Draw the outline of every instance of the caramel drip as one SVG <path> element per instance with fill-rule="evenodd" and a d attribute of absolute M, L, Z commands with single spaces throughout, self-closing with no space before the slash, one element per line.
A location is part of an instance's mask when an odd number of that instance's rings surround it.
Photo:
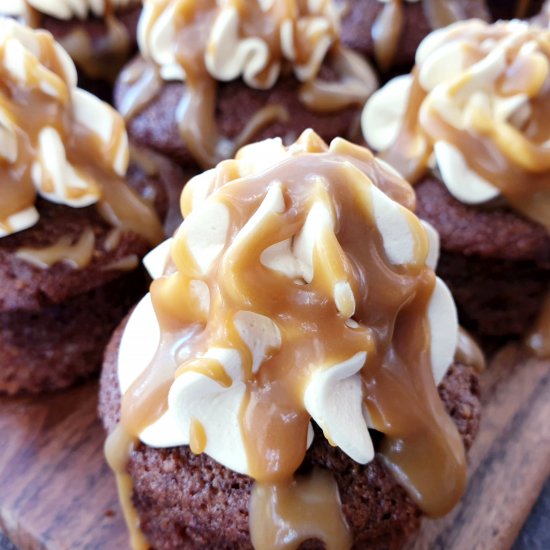
<path fill-rule="evenodd" d="M 153 282 L 151 294 L 163 338 L 154 360 L 122 398 L 122 424 L 135 436 L 167 410 L 167 395 L 177 369 L 191 360 L 195 368 L 208 348 L 217 347 L 236 349 L 243 359 L 247 395 L 242 412 L 241 428 L 251 475 L 258 481 L 277 484 L 290 479 L 305 457 L 309 416 L 303 405 L 303 393 L 315 369 L 341 362 L 359 352 L 366 352 L 367 360 L 361 372 L 365 404 L 378 429 L 387 435 L 383 453 L 388 464 L 417 503 L 431 516 L 446 513 L 459 499 L 465 483 L 465 453 L 459 434 L 440 401 L 433 379 L 430 358 L 430 333 L 426 315 L 435 282 L 435 275 L 425 264 L 428 242 L 420 223 L 411 218 L 418 261 L 396 267 L 388 262 L 359 170 L 395 199 L 408 206 L 414 206 L 414 196 L 404 183 L 379 167 L 366 150 L 344 142 L 333 143 L 329 153 L 320 140 L 308 143 L 310 154 L 292 158 L 258 174 L 223 184 L 237 177 L 232 160 L 219 165 L 216 180 L 216 199 L 227 208 L 231 216 L 227 247 L 215 268 L 204 274 L 199 270 L 183 238 L 176 238 L 171 253 L 178 271 Z M 259 263 L 259 256 L 265 248 L 296 236 L 314 202 L 324 204 L 336 215 L 336 235 L 326 232 L 313 254 L 314 276 L 312 282 L 292 281 Z M 251 309 L 276 321 L 283 343 L 278 351 L 268 354 L 257 373 L 252 373 L 252 358 L 233 321 L 237 313 Z M 285 212 L 268 215 L 253 233 L 232 242 L 235 236 L 256 211 L 273 182 L 281 182 L 285 205 Z M 348 281 L 356 302 L 353 323 L 337 312 L 331 295 L 337 281 Z M 210 289 L 210 314 L 199 305 L 190 282 L 201 279 Z M 185 354 L 176 355 L 173 344 L 184 340 Z M 206 363 L 202 373 L 212 376 Z M 344 303 L 341 310 L 349 312 L 349 303 Z"/>
<path fill-rule="evenodd" d="M 423 4 L 425 16 L 433 30 L 445 27 L 460 20 L 466 19 L 466 15 L 459 2 L 452 0 L 421 0 Z"/>
<path fill-rule="evenodd" d="M 528 346 L 538 357 L 545 358 L 550 358 L 550 291 L 548 291 L 544 301 L 543 306 L 540 312 L 534 327 L 529 334 L 526 340 Z"/>
<path fill-rule="evenodd" d="M 394 144 L 388 149 L 380 153 L 380 157 L 390 164 L 412 183 L 418 182 L 429 169 L 434 142 L 442 140 L 456 147 L 467 161 L 469 168 L 497 188 L 512 207 L 550 230 L 550 152 L 548 148 L 550 111 L 550 87 L 543 84 L 547 72 L 541 66 L 541 59 L 526 61 L 518 57 L 521 47 L 530 41 L 535 41 L 544 52 L 548 52 L 548 33 L 534 29 L 509 44 L 507 56 L 508 62 L 507 67 L 496 81 L 496 95 L 502 98 L 524 92 L 530 99 L 528 104 L 531 112 L 528 120 L 519 125 L 512 119 L 508 121 L 498 121 L 480 109 L 471 111 L 467 125 L 460 127 L 449 122 L 420 84 L 418 66 L 412 71 L 413 81 L 401 130 Z M 506 32 L 500 24 L 475 34 L 464 31 L 464 39 L 469 41 L 468 56 L 468 66 L 486 57 L 480 48 L 484 38 L 503 40 Z M 463 88 L 469 85 L 472 76 L 466 69 L 449 90 L 450 97 L 463 93 Z M 460 39 L 462 35 L 454 33 L 448 40 Z M 546 54 L 546 63 L 550 63 L 550 55 Z"/>
<path fill-rule="evenodd" d="M 120 150 L 126 139 L 124 123 L 120 117 L 114 117 L 111 137 L 107 148 L 96 134 L 76 120 L 71 101 L 71 83 L 67 82 L 66 72 L 55 48 L 55 43 L 49 34 L 36 32 L 35 37 L 39 45 L 38 62 L 30 61 L 26 68 L 30 82 L 20 84 L 1 65 L 2 88 L 0 92 L 0 108 L 5 116 L 9 116 L 17 130 L 17 158 L 12 162 L 1 162 L 0 169 L 2 183 L 0 187 L 0 227 L 10 227 L 7 218 L 35 204 L 36 190 L 33 181 L 33 171 L 40 154 L 40 134 L 46 128 L 51 128 L 59 137 L 63 144 L 66 161 L 87 184 L 87 188 L 74 186 L 66 190 L 68 200 L 77 200 L 89 193 L 99 199 L 98 207 L 106 219 L 116 227 L 133 232 L 156 245 L 163 237 L 163 229 L 154 208 L 129 187 L 124 179 L 116 174 L 113 168 Z M 41 194 L 55 193 L 55 185 L 50 176 L 42 179 Z M 57 92 L 58 98 L 41 91 L 40 86 L 49 86 Z M 5 43 L 0 48 L 0 55 L 4 53 Z"/>
<path fill-rule="evenodd" d="M 106 265 L 102 267 L 102 271 L 131 271 L 139 266 L 139 258 L 135 255 L 128 255 Z"/>
<path fill-rule="evenodd" d="M 25 247 L 19 248 L 16 252 L 17 257 L 41 269 L 46 269 L 59 262 L 64 262 L 75 268 L 82 268 L 87 266 L 90 262 L 93 256 L 95 242 L 95 238 L 93 230 L 87 227 L 77 241 L 73 243 L 73 239 L 68 236 L 63 236 L 55 243 L 46 247 L 37 248 Z"/>
<path fill-rule="evenodd" d="M 388 0 L 376 18 L 371 30 L 374 48 L 375 59 L 382 70 L 387 71 L 393 66 L 403 33 L 404 28 L 405 16 L 403 2 L 406 0 Z M 432 29 L 442 28 L 467 17 L 459 4 L 451 0 L 421 0 L 426 18 Z"/>
<path fill-rule="evenodd" d="M 207 439 L 205 430 L 203 426 L 200 421 L 195 418 L 191 419 L 189 446 L 191 450 L 194 454 L 202 454 L 206 447 L 207 443 Z"/>
<path fill-rule="evenodd" d="M 459 335 L 455 355 L 454 362 L 473 367 L 476 372 L 480 373 L 484 371 L 486 367 L 486 363 L 484 355 L 477 343 L 467 331 L 461 327 L 459 331 Z"/>
<path fill-rule="evenodd" d="M 375 57 L 379 65 L 382 70 L 388 70 L 392 65 L 396 55 L 401 37 L 404 24 L 404 17 L 402 0 L 389 0 L 375 20 L 371 30 L 374 46 Z"/>
<path fill-rule="evenodd" d="M 251 539 L 255 550 L 295 550 L 305 541 L 314 539 L 323 542 L 328 550 L 346 550 L 352 547 L 352 537 L 342 511 L 337 485 L 331 473 L 315 468 L 309 475 L 294 479 L 289 483 L 270 485 L 259 483 L 254 484 L 251 494 L 249 509 Z"/>
<path fill-rule="evenodd" d="M 118 110 L 126 121 L 130 120 L 138 114 L 156 97 L 162 86 L 162 80 L 158 68 L 153 64 L 148 62 L 141 57 L 136 57 L 123 71 L 120 76 L 121 82 L 129 85 L 118 107 Z"/>
<path fill-rule="evenodd" d="M 177 59 L 185 75 L 186 89 L 176 112 L 176 116 L 182 139 L 198 163 L 204 167 L 212 167 L 220 161 L 232 157 L 244 142 L 244 136 L 248 142 L 266 126 L 278 120 L 284 120 L 279 114 L 282 107 L 274 105 L 268 106 L 256 113 L 247 127 L 234 140 L 220 134 L 215 116 L 217 103 L 217 83 L 207 70 L 205 59 L 211 29 L 219 8 L 218 3 L 212 0 L 203 0 L 199 2 L 187 3 L 183 2 L 178 6 L 177 29 Z M 335 112 L 347 107 L 363 105 L 367 98 L 377 86 L 376 76 L 361 58 L 342 48 L 336 42 L 331 50 L 332 64 L 341 77 L 338 82 L 329 82 L 313 77 L 300 88 L 299 95 L 306 107 L 322 112 Z M 266 15 L 257 2 L 236 2 L 234 6 L 238 10 L 241 21 L 241 38 L 260 37 L 268 46 L 270 53 L 268 65 L 257 78 L 261 86 L 269 81 L 269 76 L 281 61 L 282 54 L 278 29 L 284 23 L 291 22 L 296 26 L 295 20 L 298 12 L 304 8 L 293 2 L 276 1 Z M 143 65 L 138 61 L 124 77 L 131 84 L 121 104 L 121 111 L 127 120 L 139 113 L 158 93 L 159 75 L 154 69 Z M 312 52 L 311 36 L 303 37 L 296 31 L 295 58 L 296 63 L 304 62 Z M 153 14 L 150 19 L 147 35 L 165 9 L 160 1 L 152 10 Z"/>
<path fill-rule="evenodd" d="M 114 228 L 109 232 L 104 241 L 103 247 L 106 252 L 111 252 L 116 249 L 119 244 L 122 237 L 122 233 L 120 229 Z"/>
<path fill-rule="evenodd" d="M 123 429 L 122 425 L 118 424 L 116 428 L 110 433 L 105 443 L 104 452 L 107 462 L 115 475 L 120 504 L 130 535 L 130 545 L 133 550 L 148 550 L 149 546 L 140 528 L 140 520 L 132 502 L 132 491 L 133 485 L 131 477 L 127 472 L 127 467 L 128 459 L 137 441 Z"/>
<path fill-rule="evenodd" d="M 333 82 L 323 80 L 319 78 L 304 83 L 299 90 L 299 97 L 302 103 L 310 110 L 316 112 L 337 112 L 353 106 L 362 105 L 367 99 L 378 87 L 378 81 L 376 76 L 369 65 L 365 64 L 362 58 L 354 52 L 345 48 L 338 48 L 329 53 L 326 63 L 336 72 L 337 80 Z"/>

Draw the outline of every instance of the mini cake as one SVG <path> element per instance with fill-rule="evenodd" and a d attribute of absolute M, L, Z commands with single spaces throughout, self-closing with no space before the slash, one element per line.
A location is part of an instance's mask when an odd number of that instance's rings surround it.
<path fill-rule="evenodd" d="M 466 485 L 466 451 L 475 436 L 479 420 L 478 379 L 473 369 L 483 359 L 463 345 L 455 357 L 459 332 L 452 296 L 433 270 L 438 255 L 436 232 L 413 214 L 414 192 L 404 180 L 360 147 L 338 138 L 328 147 L 311 129 L 287 149 L 278 138 L 243 147 L 236 157 L 191 180 L 182 193 L 184 221 L 175 235 L 145 258 L 154 281 L 149 292 L 117 332 L 107 349 L 100 394 L 100 413 L 109 435 L 106 445 L 107 459 L 115 471 L 134 547 L 231 549 L 312 548 L 395 548 L 418 527 L 422 513 L 435 517 L 447 513 L 459 500 Z"/>
<path fill-rule="evenodd" d="M 363 115 L 363 131 L 368 144 L 380 152 L 380 156 L 416 185 L 419 216 L 429 221 L 440 233 L 442 252 L 438 272 L 449 286 L 457 302 L 463 323 L 479 334 L 489 336 L 516 336 L 524 333 L 532 324 L 547 291 L 550 273 L 550 154 L 547 143 L 550 133 L 548 106 L 550 102 L 550 32 L 516 20 L 489 25 L 480 21 L 463 22 L 435 32 L 424 40 L 417 53 L 417 63 L 412 73 L 392 80 L 367 102 Z"/>
<path fill-rule="evenodd" d="M 308 127 L 314 128 L 325 139 L 359 133 L 359 114 L 365 100 L 377 86 L 376 76 L 363 59 L 340 45 L 338 15 L 331 2 L 303 2 L 283 0 L 253 0 L 246 2 L 206 2 L 175 0 L 146 0 L 138 29 L 138 40 L 141 53 L 122 73 L 115 89 L 115 104 L 127 121 L 130 139 L 141 146 L 149 148 L 183 167 L 211 167 L 221 160 L 232 157 L 237 149 L 247 142 L 280 135 L 288 142 L 292 142 Z"/>
<path fill-rule="evenodd" d="M 166 196 L 156 174 L 140 161 L 127 170 L 129 154 L 127 137 L 123 121 L 116 111 L 87 92 L 76 87 L 76 70 L 69 56 L 46 31 L 33 31 L 12 19 L 0 18 L 0 393 L 36 392 L 64 387 L 97 371 L 110 334 L 131 305 L 146 289 L 143 272 L 138 268 L 140 258 L 164 237 L 159 217 L 166 208 Z"/>
<path fill-rule="evenodd" d="M 385 73 L 389 72 L 394 74 L 400 70 L 409 70 L 413 63 L 416 50 L 421 41 L 433 30 L 463 19 L 478 18 L 489 20 L 485 0 L 335 0 L 342 10 L 342 43 L 376 62 L 378 67 Z"/>
<path fill-rule="evenodd" d="M 13 16 L 35 28 L 42 28 L 51 32 L 56 40 L 66 49 L 78 68 L 80 86 L 91 91 L 105 99 L 110 99 L 114 80 L 122 67 L 136 51 L 136 35 L 137 23 L 142 5 L 141 0 L 10 0 L 2 3 L 0 7 L 0 15 Z"/>

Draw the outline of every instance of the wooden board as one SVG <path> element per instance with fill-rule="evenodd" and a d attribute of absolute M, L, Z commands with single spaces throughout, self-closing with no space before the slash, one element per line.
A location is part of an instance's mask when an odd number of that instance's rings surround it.
<path fill-rule="evenodd" d="M 64 393 L 36 398 L 0 399 L 0 527 L 21 550 L 125 549 L 128 545 L 124 525 L 119 511 L 113 478 L 102 458 L 103 432 L 96 418 L 96 399 L 97 385 L 93 383 Z M 498 354 L 483 379 L 485 409 L 481 430 L 471 453 L 471 478 L 469 488 L 460 506 L 446 519 L 426 522 L 408 550 L 443 549 L 447 550 L 494 549 L 505 550 L 511 547 L 550 471 L 550 363 L 530 358 L 517 347 L 509 346 Z"/>

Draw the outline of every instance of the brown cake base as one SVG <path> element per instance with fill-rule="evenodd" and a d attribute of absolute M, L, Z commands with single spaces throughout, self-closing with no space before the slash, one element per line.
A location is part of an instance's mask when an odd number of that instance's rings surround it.
<path fill-rule="evenodd" d="M 441 182 L 431 177 L 415 186 L 417 197 L 417 215 L 431 223 L 441 235 L 441 254 L 437 272 L 451 289 L 459 310 L 461 323 L 477 335 L 484 337 L 516 337 L 525 333 L 531 326 L 542 304 L 550 279 L 550 237 L 543 227 L 521 216 L 504 206 L 488 208 L 468 206 L 453 198 Z"/>
<path fill-rule="evenodd" d="M 114 329 L 127 312 L 131 305 L 142 296 L 146 287 L 145 274 L 140 269 L 93 290 L 60 303 L 46 306 L 38 311 L 18 310 L 0 313 L 0 393 L 12 394 L 45 392 L 64 388 L 86 379 L 99 371 L 102 361 L 104 349 Z"/>
<path fill-rule="evenodd" d="M 133 501 L 140 517 L 142 530 L 155 550 L 197 549 L 236 550 L 252 549 L 248 528 L 248 510 L 252 479 L 225 468 L 206 455 L 194 455 L 187 446 L 168 449 L 152 449 L 141 444 L 132 452 L 128 468 L 134 483 Z M 354 538 L 354 548 L 396 549 L 419 527 L 421 513 L 378 458 L 365 466 L 358 465 L 338 449 L 332 447 L 318 432 L 301 468 L 305 472 L 315 466 L 330 470 L 336 479 L 345 516 Z M 459 430 L 466 447 L 470 446 L 478 430 L 480 414 L 478 378 L 469 367 L 457 364 L 451 368 L 439 388 L 440 395 Z M 107 430 L 112 431 L 119 419 L 120 397 L 116 371 L 116 363 L 122 328 L 118 328 L 106 352 L 100 395 L 100 415 Z M 301 550 L 324 548 L 318 541 L 308 541 L 300 546 Z"/>
<path fill-rule="evenodd" d="M 267 138 L 280 137 L 288 144 L 293 143 L 305 129 L 312 128 L 327 142 L 338 136 L 347 137 L 354 127 L 358 130 L 360 108 L 349 108 L 336 113 L 319 113 L 308 111 L 298 97 L 299 81 L 291 76 L 281 77 L 270 90 L 259 90 L 250 88 L 241 80 L 218 84 L 216 119 L 221 135 L 230 139 L 237 137 L 254 115 L 266 106 L 282 106 L 288 113 L 288 120 L 273 122 L 254 135 L 250 141 L 259 141 Z M 186 92 L 186 84 L 176 82 L 169 82 L 164 84 L 157 96 L 140 112 L 129 121 L 127 125 L 131 140 L 139 146 L 152 150 L 170 159 L 181 167 L 194 169 L 198 165 L 182 140 L 176 117 L 177 108 Z M 114 96 L 114 106 L 120 106 L 129 90 L 128 84 L 119 79 L 115 87 Z M 334 72 L 327 67 L 323 67 L 321 76 L 329 80 L 335 78 Z"/>
<path fill-rule="evenodd" d="M 35 203 L 40 216 L 35 226 L 0 239 L 0 392 L 12 394 L 24 392 L 36 393 L 66 387 L 99 371 L 104 350 L 112 331 L 134 303 L 147 291 L 146 278 L 141 268 L 137 268 L 140 258 L 154 246 L 140 235 L 127 231 L 120 233 L 114 244 L 109 246 L 109 240 L 113 235 L 114 228 L 101 217 L 96 207 L 73 208 L 39 199 Z M 79 268 L 62 261 L 45 268 L 32 264 L 18 255 L 22 248 L 45 249 L 66 237 L 75 244 L 86 230 L 94 234 L 94 246 L 89 263 Z M 168 207 L 167 192 L 161 180 L 162 173 L 148 173 L 142 161 L 140 166 L 134 163 L 129 170 L 128 181 L 135 190 L 155 206 L 159 216 L 163 217 Z"/>

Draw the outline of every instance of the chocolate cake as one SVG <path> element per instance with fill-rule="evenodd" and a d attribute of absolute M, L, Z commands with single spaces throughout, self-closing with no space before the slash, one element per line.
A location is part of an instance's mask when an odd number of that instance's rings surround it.
<path fill-rule="evenodd" d="M 376 62 L 379 68 L 385 73 L 397 74 L 399 72 L 408 71 L 413 64 L 416 50 L 421 41 L 433 30 L 462 19 L 477 18 L 488 20 L 488 11 L 484 0 L 427 0 L 394 2 L 393 0 L 334 0 L 342 8 L 342 43 Z"/>
<path fill-rule="evenodd" d="M 433 271 L 437 258 L 437 237 L 432 228 L 414 216 L 414 194 L 408 184 L 367 150 L 338 138 L 329 146 L 310 130 L 287 148 L 276 138 L 242 148 L 235 157 L 192 179 L 183 190 L 181 204 L 184 221 L 172 239 L 159 246 L 144 259 L 153 280 L 150 290 L 115 333 L 107 349 L 101 383 L 99 411 L 108 435 L 105 455 L 114 472 L 134 548 L 274 548 L 276 540 L 301 548 L 398 548 L 419 526 L 422 515 L 442 516 L 459 501 L 466 484 L 466 453 L 477 432 L 480 410 L 477 372 L 484 362 L 480 352 L 459 329 L 452 296 Z"/>
<path fill-rule="evenodd" d="M 113 82 L 124 64 L 134 55 L 137 48 L 136 37 L 137 25 L 142 6 L 140 0 L 104 0 L 97 2 L 86 0 L 22 0 L 18 2 L 4 2 L 11 5 L 0 6 L 0 14 L 16 17 L 34 28 L 42 28 L 52 33 L 54 37 L 68 51 L 76 65 L 79 73 L 79 86 L 90 91 L 105 100 L 111 100 Z"/>
<path fill-rule="evenodd" d="M 363 130 L 367 142 L 378 151 L 380 156 L 414 183 L 418 198 L 418 213 L 440 232 L 442 249 L 438 272 L 453 291 L 463 324 L 481 336 L 505 338 L 522 336 L 531 328 L 545 300 L 550 276 L 550 176 L 543 145 L 548 131 L 546 107 L 549 101 L 547 79 L 542 71 L 535 70 L 534 59 L 546 69 L 549 65 L 550 32 L 517 20 L 488 24 L 478 21 L 459 23 L 434 33 L 425 39 L 418 49 L 416 66 L 411 74 L 398 77 L 391 81 L 367 102 L 363 116 Z M 525 79 L 518 80 L 513 73 L 525 68 Z"/>
<path fill-rule="evenodd" d="M 0 64 L 2 131 L 0 138 L 0 154 L 2 158 L 0 196 L 0 393 L 38 392 L 65 387 L 98 371 L 103 351 L 111 332 L 130 307 L 146 290 L 145 275 L 139 267 L 141 257 L 164 237 L 161 220 L 168 210 L 168 197 L 160 178 L 169 173 L 146 153 L 130 152 L 123 121 L 111 107 L 76 86 L 76 70 L 67 54 L 46 31 L 32 31 L 11 19 L 0 19 L 0 44 L 9 53 Z"/>
<path fill-rule="evenodd" d="M 138 37 L 140 55 L 125 68 L 116 84 L 114 98 L 116 107 L 126 119 L 131 140 L 162 155 L 181 167 L 194 170 L 211 167 L 221 160 L 232 157 L 240 146 L 255 140 L 279 136 L 290 144 L 307 128 L 313 128 L 325 139 L 330 140 L 337 136 L 359 136 L 359 114 L 364 101 L 377 86 L 377 78 L 366 61 L 340 44 L 338 14 L 332 2 L 312 3 L 285 2 L 193 3 L 184 8 L 185 17 L 173 16 L 181 7 L 180 0 L 145 1 L 140 21 Z"/>

